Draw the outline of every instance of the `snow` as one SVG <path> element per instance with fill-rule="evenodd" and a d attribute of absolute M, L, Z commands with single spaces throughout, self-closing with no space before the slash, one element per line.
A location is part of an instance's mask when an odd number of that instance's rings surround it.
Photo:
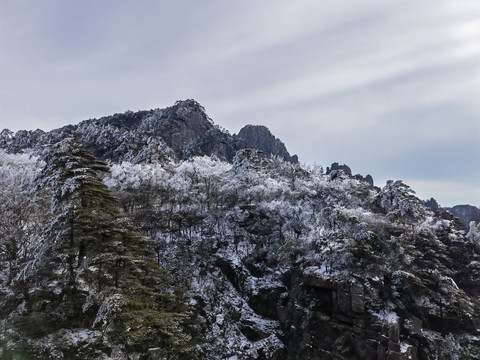
<path fill-rule="evenodd" d="M 402 353 L 406 353 L 410 347 L 413 347 L 409 344 L 401 342 L 400 345 L 400 352 Z"/>
<path fill-rule="evenodd" d="M 417 305 L 418 305 L 426 309 L 428 309 L 428 314 L 439 316 L 441 312 L 438 304 L 433 302 L 426 296 L 420 296 L 422 297 L 417 297 L 415 300 Z"/>
<path fill-rule="evenodd" d="M 455 289 L 460 290 L 456 283 L 455 282 L 452 278 L 448 276 L 444 276 L 443 278 L 449 281 Z"/>
<path fill-rule="evenodd" d="M 310 266 L 304 269 L 304 274 L 317 276 L 320 278 L 339 277 L 346 276 L 350 273 L 345 269 L 343 270 L 339 270 L 331 269 L 331 268 L 327 266 L 327 262 L 323 262 L 320 267 L 316 266 Z"/>
<path fill-rule="evenodd" d="M 376 316 L 379 320 L 383 321 L 389 324 L 397 324 L 399 319 L 399 316 L 393 311 L 384 309 L 377 313 L 378 312 L 372 312 L 372 315 Z"/>
<path fill-rule="evenodd" d="M 219 326 L 223 325 L 224 321 L 224 314 L 217 314 L 216 317 L 216 321 L 215 321 Z"/>

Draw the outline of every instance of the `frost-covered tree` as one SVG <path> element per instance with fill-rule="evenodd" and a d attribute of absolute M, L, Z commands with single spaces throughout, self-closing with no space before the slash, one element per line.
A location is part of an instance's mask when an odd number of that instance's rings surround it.
<path fill-rule="evenodd" d="M 16 329 L 19 337 L 26 336 L 40 337 L 57 333 L 66 328 L 80 328 L 101 329 L 105 347 L 119 346 L 124 353 L 146 354 L 149 347 L 157 347 L 170 356 L 190 356 L 192 338 L 185 329 L 191 318 L 181 291 L 175 289 L 163 270 L 159 268 L 147 246 L 147 242 L 118 210 L 117 202 L 99 176 L 99 172 L 107 171 L 108 167 L 83 148 L 76 140 L 65 140 L 55 146 L 53 152 L 46 160 L 47 164 L 34 183 L 36 188 L 52 188 L 52 219 L 45 227 L 43 239 L 35 259 L 25 270 L 19 285 L 25 288 L 26 309 L 30 310 L 12 321 L 12 327 Z M 29 356 L 41 356 L 38 349 L 27 346 L 24 351 Z M 62 343 L 53 345 L 62 349 Z M 93 358 L 92 354 L 81 358 Z"/>
<path fill-rule="evenodd" d="M 53 192 L 51 212 L 54 218 L 46 226 L 44 232 L 44 240 L 39 250 L 41 255 L 36 268 L 49 272 L 60 281 L 60 286 L 76 287 L 78 281 L 77 276 L 86 277 L 91 271 L 89 262 L 103 252 L 99 252 L 99 248 L 108 249 L 107 243 L 116 241 L 115 236 L 110 236 L 121 232 L 125 226 L 118 218 L 117 202 L 98 176 L 97 172 L 107 172 L 109 168 L 84 149 L 75 140 L 66 140 L 56 145 L 54 152 L 47 159 L 47 164 L 34 183 L 35 188 L 50 188 Z M 100 280 L 103 272 L 101 259 L 96 259 L 98 269 L 97 284 L 100 288 L 106 280 Z M 60 280 L 57 274 L 61 274 Z"/>
<path fill-rule="evenodd" d="M 471 221 L 469 225 L 470 229 L 466 237 L 469 241 L 475 244 L 480 245 L 480 222 L 479 224 L 475 223 L 477 222 Z"/>
<path fill-rule="evenodd" d="M 233 167 L 236 172 L 242 172 L 249 169 L 260 169 L 269 161 L 261 156 L 263 152 L 260 150 L 249 148 L 238 150 L 233 160 Z"/>
<path fill-rule="evenodd" d="M 29 156 L 25 154 L 10 154 L 0 151 L 0 263 L 1 273 L 0 278 L 9 284 L 16 276 L 18 271 L 26 261 L 31 260 L 33 255 L 32 251 L 39 236 L 41 226 L 44 220 L 44 207 L 45 203 L 43 194 L 36 194 L 33 199 L 25 189 L 33 180 L 44 164 L 38 158 Z"/>
<path fill-rule="evenodd" d="M 418 218 L 424 214 L 425 209 L 418 198 L 414 195 L 415 193 L 411 188 L 400 180 L 394 181 L 389 179 L 386 184 L 378 194 L 376 198 L 377 202 L 385 211 L 391 219 L 400 218 L 413 220 Z"/>

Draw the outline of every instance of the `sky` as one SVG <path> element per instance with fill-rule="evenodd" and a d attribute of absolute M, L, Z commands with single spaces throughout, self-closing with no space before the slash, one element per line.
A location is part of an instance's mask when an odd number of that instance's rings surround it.
<path fill-rule="evenodd" d="M 122 112 L 167 107 L 179 100 L 193 98 L 203 105 L 213 121 L 235 134 L 246 124 L 266 125 L 302 163 L 329 166 L 332 162 L 346 163 L 356 173 L 371 174 L 379 187 L 389 179 L 401 179 L 413 189 L 422 200 L 433 197 L 443 206 L 462 204 L 480 205 L 480 0 L 366 0 L 360 1 L 326 0 L 0 0 L 0 129 L 49 130 L 84 120 Z"/>

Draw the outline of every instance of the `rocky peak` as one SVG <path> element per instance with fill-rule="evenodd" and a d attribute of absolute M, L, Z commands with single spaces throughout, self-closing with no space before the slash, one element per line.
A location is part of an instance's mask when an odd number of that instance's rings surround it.
<path fill-rule="evenodd" d="M 202 138 L 206 137 L 209 132 L 215 131 L 215 127 L 212 121 L 205 112 L 205 110 L 200 104 L 193 100 L 187 100 L 183 101 L 177 101 L 175 105 L 162 111 L 158 111 L 154 114 L 143 119 L 142 124 L 145 127 L 150 128 L 154 135 L 161 136 L 168 146 L 172 148 L 181 158 L 185 157 L 185 148 L 192 145 Z"/>
<path fill-rule="evenodd" d="M 326 175 L 329 175 L 332 180 L 340 176 L 340 177 L 344 174 L 355 178 L 359 180 L 364 181 L 369 184 L 369 188 L 377 190 L 375 191 L 380 191 L 380 188 L 375 186 L 373 177 L 369 173 L 365 176 L 358 174 L 352 175 L 352 170 L 348 165 L 344 164 L 341 165 L 337 162 L 331 164 L 331 166 L 326 168 Z"/>
<path fill-rule="evenodd" d="M 247 125 L 240 130 L 240 132 L 233 137 L 246 145 L 242 147 L 249 147 L 263 151 L 265 155 L 269 156 L 270 155 L 278 156 L 286 160 L 294 163 L 298 163 L 298 157 L 295 155 L 291 156 L 288 152 L 283 142 L 274 136 L 267 127 L 260 125 Z"/>
<path fill-rule="evenodd" d="M 341 165 L 340 166 L 338 162 L 336 162 L 332 164 L 331 167 L 327 167 L 326 174 L 329 175 L 333 172 L 336 171 L 341 170 L 345 172 L 346 174 L 351 175 L 352 175 L 352 172 L 349 166 L 345 165 L 346 164 Z"/>
<path fill-rule="evenodd" d="M 174 106 L 170 107 L 165 110 L 166 113 L 174 113 L 178 116 L 184 116 L 192 112 L 202 114 L 203 117 L 208 119 L 211 124 L 212 120 L 207 116 L 205 109 L 201 104 L 196 101 L 192 99 L 188 99 L 184 100 L 177 100 Z"/>

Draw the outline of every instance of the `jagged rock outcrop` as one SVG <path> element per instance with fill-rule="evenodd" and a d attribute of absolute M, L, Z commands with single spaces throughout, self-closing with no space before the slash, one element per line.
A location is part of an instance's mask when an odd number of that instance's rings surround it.
<path fill-rule="evenodd" d="M 326 168 L 326 175 L 329 175 L 331 179 L 335 179 L 335 178 L 343 176 L 344 174 L 348 176 L 353 177 L 359 180 L 364 181 L 369 184 L 370 188 L 380 192 L 380 188 L 375 186 L 373 177 L 369 173 L 365 176 L 358 174 L 352 175 L 352 171 L 350 167 L 345 164 L 341 165 L 337 162 L 331 164 L 331 166 Z"/>
<path fill-rule="evenodd" d="M 424 200 L 423 203 L 425 206 L 433 211 L 437 211 L 441 208 L 440 207 L 438 203 L 434 198 L 430 198 L 429 200 Z"/>
<path fill-rule="evenodd" d="M 337 172 L 340 170 L 351 176 L 352 174 L 350 167 L 344 164 L 343 165 L 339 165 L 339 163 L 335 162 L 336 163 L 332 163 L 332 165 L 326 169 L 326 174 L 329 175 L 333 172 Z"/>
<path fill-rule="evenodd" d="M 271 155 L 278 156 L 283 159 L 294 163 L 298 162 L 298 158 L 296 155 L 290 156 L 283 142 L 272 134 L 267 127 L 259 125 L 247 125 L 241 129 L 237 135 L 234 135 L 234 138 L 245 144 L 244 148 L 254 148 L 263 151 L 267 156 Z"/>

